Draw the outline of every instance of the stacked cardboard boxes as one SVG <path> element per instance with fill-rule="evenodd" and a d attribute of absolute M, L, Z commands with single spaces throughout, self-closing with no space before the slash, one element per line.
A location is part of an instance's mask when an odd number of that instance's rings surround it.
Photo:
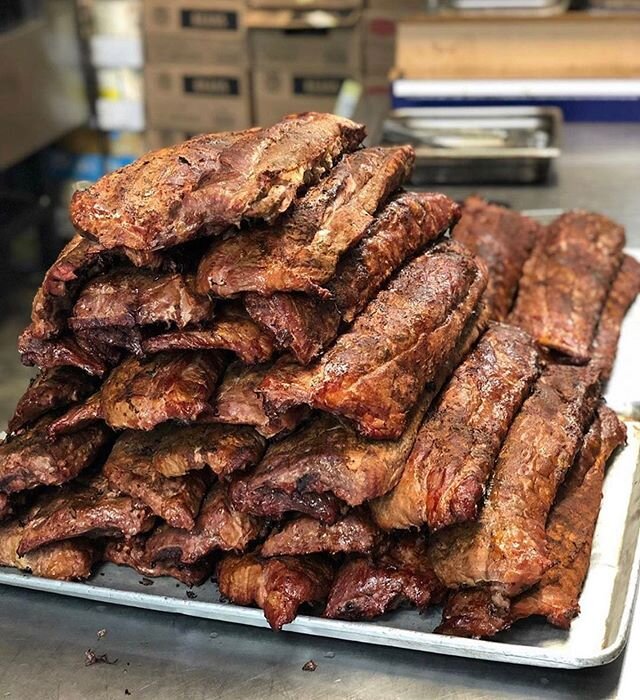
<path fill-rule="evenodd" d="M 264 124 L 274 122 L 286 113 L 309 110 L 332 111 L 344 80 L 358 78 L 362 70 L 362 61 L 360 36 L 361 0 L 308 0 L 304 2 L 293 0 L 249 0 L 249 40 L 253 65 L 253 104 L 257 123 Z"/>
<path fill-rule="evenodd" d="M 144 0 L 143 23 L 146 55 L 145 72 L 145 91 L 150 145 L 157 147 L 179 140 L 189 134 L 205 132 L 243 129 L 252 125 L 249 61 L 247 41 L 246 2 L 242 0 Z"/>

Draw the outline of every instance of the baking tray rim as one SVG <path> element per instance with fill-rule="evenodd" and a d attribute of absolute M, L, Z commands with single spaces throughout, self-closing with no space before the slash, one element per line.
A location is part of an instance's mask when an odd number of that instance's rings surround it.
<path fill-rule="evenodd" d="M 605 665 L 615 660 L 625 648 L 630 629 L 640 574 L 640 535 L 636 536 L 632 565 L 629 569 L 627 588 L 616 634 L 611 643 L 594 653 L 568 653 L 561 650 L 527 644 L 498 641 L 470 639 L 401 628 L 379 623 L 343 621 L 308 615 L 298 615 L 294 621 L 282 629 L 286 631 L 371 644 L 383 645 L 416 651 L 549 668 L 577 669 Z M 175 613 L 224 622 L 267 628 L 268 624 L 261 609 L 216 602 L 206 602 L 96 585 L 92 583 L 59 581 L 37 577 L 6 567 L 0 567 L 0 584 L 43 592 L 161 612 Z M 632 483 L 640 481 L 640 440 L 636 439 L 634 452 L 630 457 L 635 460 Z M 635 431 L 636 438 L 640 437 L 640 422 L 626 420 L 627 431 Z M 117 568 L 113 563 L 102 566 Z M 631 444 L 624 449 L 633 449 Z"/>

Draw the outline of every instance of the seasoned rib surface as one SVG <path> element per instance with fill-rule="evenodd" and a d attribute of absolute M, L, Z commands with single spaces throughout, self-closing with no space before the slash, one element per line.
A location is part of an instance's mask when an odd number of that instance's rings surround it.
<path fill-rule="evenodd" d="M 599 368 L 604 382 L 609 379 L 615 359 L 623 320 L 629 308 L 640 292 L 640 262 L 626 254 L 619 272 L 611 288 L 597 326 L 591 349 L 591 364 Z"/>
<path fill-rule="evenodd" d="M 239 232 L 233 237 L 216 241 L 201 262 L 198 272 L 198 288 L 204 292 L 210 291 L 221 297 L 251 291 L 268 294 L 278 291 L 313 291 L 333 275 L 339 256 L 361 239 L 379 207 L 409 174 L 414 159 L 413 148 L 365 148 L 344 157 L 328 175 L 296 202 L 282 222 L 249 232 Z"/>
<path fill-rule="evenodd" d="M 250 427 L 218 424 L 203 424 L 181 425 L 168 423 L 155 428 L 149 436 L 149 442 L 155 446 L 152 457 L 153 466 L 159 473 L 167 477 L 181 476 L 191 471 L 207 467 L 217 476 L 225 478 L 235 472 L 256 464 L 264 453 L 267 442 Z"/>
<path fill-rule="evenodd" d="M 98 543 L 83 539 L 77 539 L 54 543 L 22 556 L 17 555 L 17 549 L 24 532 L 24 527 L 19 520 L 15 519 L 0 526 L 0 565 L 13 567 L 25 571 L 31 572 L 34 576 L 62 580 L 81 580 L 90 577 L 92 567 L 99 555 L 100 548 Z"/>
<path fill-rule="evenodd" d="M 434 566 L 439 577 L 450 588 L 479 585 L 493 585 L 497 591 L 512 596 L 538 582 L 552 563 L 546 553 L 545 523 L 559 486 L 572 463 L 596 408 L 600 386 L 597 371 L 587 367 L 552 365 L 542 374 L 533 391 L 514 420 L 497 460 L 487 499 L 477 521 L 451 527 L 437 534 L 432 541 Z"/>
<path fill-rule="evenodd" d="M 60 436 L 53 440 L 49 439 L 49 429 L 53 418 L 47 414 L 25 431 L 10 437 L 0 444 L 0 490 L 11 493 L 34 488 L 41 485 L 59 485 L 74 478 L 96 460 L 109 441 L 110 431 L 103 425 L 90 426 L 72 434 Z"/>
<path fill-rule="evenodd" d="M 334 340 L 341 320 L 350 323 L 398 268 L 452 225 L 459 217 L 459 206 L 443 195 L 428 193 L 399 193 L 378 214 L 366 231 L 363 239 L 353 248 L 347 251 L 338 262 L 335 274 L 325 285 L 334 300 L 326 302 L 312 294 L 288 293 L 277 292 L 267 297 L 254 293 L 246 294 L 245 301 L 247 309 L 256 322 L 272 331 L 281 347 L 290 350 L 298 362 L 306 365 Z"/>
<path fill-rule="evenodd" d="M 574 211 L 563 214 L 554 221 L 539 240 L 533 253 L 525 265 L 515 306 L 511 316 L 511 322 L 524 328 L 543 346 L 568 357 L 573 363 L 584 364 L 591 358 L 590 350 L 599 318 L 611 286 L 622 262 L 622 251 L 625 240 L 624 229 L 603 215 Z"/>
<path fill-rule="evenodd" d="M 140 502 L 111 489 L 103 475 L 95 475 L 85 483 L 73 482 L 42 496 L 30 513 L 17 551 L 19 556 L 53 542 L 75 538 L 85 535 L 115 536 L 120 535 L 132 536 L 148 530 L 153 526 L 155 519 L 150 509 Z"/>
<path fill-rule="evenodd" d="M 297 557 L 277 557 L 265 559 L 255 554 L 233 555 L 224 556 L 218 567 L 218 584 L 221 594 L 232 602 L 241 605 L 250 605 L 254 604 L 263 609 L 266 618 L 272 628 L 278 630 L 295 618 L 301 605 L 308 603 L 322 603 L 326 599 L 333 574 L 333 567 L 329 561 L 316 555 Z"/>
<path fill-rule="evenodd" d="M 154 466 L 155 439 L 152 432 L 125 431 L 117 440 L 103 468 L 103 473 L 112 488 L 142 501 L 157 515 L 164 519 L 173 526 L 188 529 L 193 527 L 208 485 L 209 477 L 208 473 L 203 471 L 193 471 L 181 476 L 169 478 L 161 474 Z"/>
<path fill-rule="evenodd" d="M 274 352 L 274 340 L 272 335 L 254 322 L 241 307 L 233 305 L 222 308 L 216 320 L 206 328 L 166 332 L 149 338 L 141 345 L 147 354 L 167 350 L 231 350 L 246 364 L 254 364 L 267 361 Z"/>
<path fill-rule="evenodd" d="M 297 511 L 327 522 L 334 522 L 339 513 L 341 501 L 354 506 L 387 493 L 397 483 L 427 408 L 452 370 L 475 342 L 485 326 L 485 316 L 476 319 L 474 315 L 457 346 L 444 363 L 432 387 L 425 391 L 414 409 L 407 428 L 397 441 L 372 441 L 358 435 L 352 427 L 330 415 L 321 414 L 290 436 L 269 446 L 264 458 L 255 470 L 247 476 L 239 478 L 233 485 L 232 497 L 238 508 L 260 515 L 277 518 L 289 511 Z"/>
<path fill-rule="evenodd" d="M 460 215 L 460 207 L 445 195 L 437 193 L 424 193 L 402 192 L 394 197 L 377 216 L 371 224 L 362 240 L 342 256 L 337 266 L 334 277 L 328 282 L 327 287 L 334 299 L 344 321 L 350 324 L 393 274 L 413 256 L 434 241 L 457 221 Z"/>
<path fill-rule="evenodd" d="M 204 559 L 190 565 L 181 565 L 174 562 L 166 561 L 152 562 L 146 550 L 147 539 L 145 535 L 140 535 L 108 541 L 104 553 L 104 560 L 118 565 L 131 567 L 141 575 L 147 577 L 156 577 L 169 576 L 189 586 L 196 586 L 202 584 L 212 573 L 214 566 L 210 560 Z"/>
<path fill-rule="evenodd" d="M 435 574 L 428 555 L 425 541 L 420 535 L 410 534 L 388 542 L 387 547 L 380 555 L 369 557 L 356 557 L 348 559 L 338 571 L 329 595 L 325 612 L 325 617 L 355 620 L 365 620 L 379 616 L 405 602 L 409 602 L 420 610 L 440 601 L 444 592 L 444 588 Z"/>
<path fill-rule="evenodd" d="M 487 301 L 493 319 L 502 321 L 506 319 L 514 302 L 524 264 L 530 255 L 537 240 L 543 233 L 541 225 L 515 211 L 485 201 L 478 197 L 470 197 L 465 200 L 460 221 L 453 230 L 452 235 L 454 239 L 459 241 L 484 260 L 488 268 L 489 276 L 487 291 Z"/>
<path fill-rule="evenodd" d="M 270 416 L 265 412 L 262 399 L 257 391 L 267 373 L 271 371 L 271 365 L 244 367 L 240 362 L 231 364 L 225 373 L 213 402 L 212 420 L 232 424 L 244 424 L 252 426 L 262 435 L 267 438 L 292 430 L 305 418 L 309 411 L 307 407 L 297 406 L 276 416 Z"/>
<path fill-rule="evenodd" d="M 341 317 L 335 305 L 330 301 L 323 301 L 314 296 L 300 293 L 278 292 L 266 297 L 252 292 L 245 296 L 245 306 L 253 320 L 272 334 L 280 348 L 290 351 L 299 363 L 307 364 L 321 353 L 324 348 L 330 344 L 337 335 Z"/>
<path fill-rule="evenodd" d="M 577 462 L 566 478 L 547 522 L 546 534 L 549 558 L 556 563 L 545 574 L 537 585 L 514 600 L 511 609 L 511 618 L 515 620 L 533 615 L 544 615 L 551 624 L 568 630 L 572 619 L 579 611 L 578 601 L 589 566 L 593 537 L 600 507 L 606 463 L 614 450 L 626 441 L 626 430 L 613 411 L 603 405 L 586 438 Z"/>
<path fill-rule="evenodd" d="M 419 527 L 426 523 L 432 531 L 457 523 L 475 519 L 481 498 L 503 441 L 516 414 L 534 384 L 539 372 L 539 358 L 533 339 L 521 329 L 501 324 L 491 326 L 476 346 L 460 364 L 421 426 L 399 482 L 393 490 L 372 504 L 373 517 L 382 528 L 389 529 Z"/>
<path fill-rule="evenodd" d="M 69 405 L 85 398 L 95 390 L 95 381 L 87 374 L 75 368 L 61 367 L 48 370 L 43 370 L 32 381 L 18 403 L 13 416 L 9 422 L 8 429 L 9 434 L 15 432 L 49 412 Z"/>
<path fill-rule="evenodd" d="M 579 609 L 578 600 L 589 564 L 592 541 L 600 505 L 605 464 L 615 448 L 624 442 L 627 431 L 611 410 L 602 404 L 587 434 L 575 462 L 561 488 L 547 522 L 547 555 L 555 564 L 546 571 L 539 583 L 512 600 L 488 588 L 475 588 L 458 591 L 449 598 L 443 612 L 443 621 L 435 632 L 466 637 L 490 637 L 509 627 L 517 620 L 534 615 L 545 616 L 550 623 L 567 630 Z"/>
<path fill-rule="evenodd" d="M 104 375 L 112 364 L 112 358 L 105 358 L 101 353 L 81 347 L 77 340 L 70 336 L 66 336 L 50 339 L 41 339 L 34 336 L 33 325 L 29 325 L 20 335 L 18 341 L 18 348 L 22 363 L 27 366 L 36 366 L 42 369 L 52 369 L 58 367 L 75 367 L 91 375 L 98 376 Z"/>
<path fill-rule="evenodd" d="M 101 419 L 116 429 L 130 428 L 138 430 L 150 430 L 159 424 L 168 420 L 193 421 L 209 407 L 208 400 L 214 390 L 222 369 L 221 357 L 214 353 L 184 351 L 176 353 L 161 353 L 146 360 L 129 357 L 113 371 L 97 393 L 80 406 L 72 409 L 54 422 L 50 429 L 53 434 L 70 431 L 86 423 Z"/>
<path fill-rule="evenodd" d="M 123 268 L 116 268 L 94 278 L 80 291 L 67 324 L 74 330 L 80 330 L 105 327 L 118 327 L 132 329 L 157 324 L 180 328 L 210 320 L 213 314 L 213 304 L 207 296 L 196 293 L 193 287 L 193 278 L 177 273 L 158 273 L 147 270 L 134 270 Z"/>
<path fill-rule="evenodd" d="M 479 306 L 487 282 L 486 271 L 458 244 L 446 242 L 410 262 L 387 287 L 376 296 L 354 323 L 316 363 L 308 368 L 284 367 L 264 379 L 261 389 L 268 410 L 281 411 L 298 404 L 305 404 L 352 419 L 361 435 L 377 439 L 397 439 L 405 428 L 408 414 L 427 384 L 433 383 L 443 364 L 456 346 L 467 323 Z"/>
<path fill-rule="evenodd" d="M 281 529 L 272 533 L 262 545 L 260 553 L 264 556 L 296 555 L 318 553 L 371 553 L 380 540 L 381 534 L 364 508 L 348 512 L 344 517 L 332 524 L 327 524 L 307 516 L 301 516 L 284 524 Z"/>
<path fill-rule="evenodd" d="M 326 114 L 307 113 L 288 117 L 271 127 L 240 132 L 203 135 L 172 147 L 149 153 L 131 164 L 104 177 L 91 187 L 74 195 L 70 209 L 72 222 L 80 232 L 99 241 L 106 248 L 125 246 L 138 250 L 152 250 L 172 246 L 203 234 L 216 232 L 247 219 L 272 220 L 288 208 L 302 185 L 316 182 L 345 151 L 354 150 L 364 137 L 364 127 L 345 119 Z"/>
<path fill-rule="evenodd" d="M 228 497 L 226 485 L 219 482 L 210 489 L 203 502 L 193 528 L 189 530 L 162 525 L 151 534 L 146 546 L 146 550 L 152 561 L 168 559 L 176 560 L 183 564 L 191 564 L 217 550 L 234 550 L 242 553 L 258 535 L 262 528 L 262 522 L 254 517 L 240 512 L 234 508 Z"/>

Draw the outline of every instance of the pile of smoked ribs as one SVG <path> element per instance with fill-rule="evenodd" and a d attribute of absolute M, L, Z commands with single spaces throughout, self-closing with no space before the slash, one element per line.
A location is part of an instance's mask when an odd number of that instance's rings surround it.
<path fill-rule="evenodd" d="M 147 155 L 74 195 L 69 212 L 77 233 L 48 271 L 33 303 L 32 322 L 18 340 L 22 361 L 41 370 L 20 400 L 0 452 L 0 563 L 54 579 L 86 579 L 101 560 L 129 566 L 144 576 L 171 576 L 189 585 L 218 586 L 224 600 L 259 607 L 276 630 L 294 619 L 299 610 L 350 620 L 372 619 L 402 604 L 418 608 L 445 603 L 440 633 L 487 637 L 530 615 L 543 615 L 555 626 L 569 627 L 586 574 L 608 458 L 625 440 L 625 428 L 601 397 L 615 357 L 622 319 L 640 289 L 640 264 L 623 254 L 624 230 L 605 216 L 574 210 L 544 227 L 514 211 L 472 197 L 461 207 L 444 195 L 403 190 L 415 157 L 410 147 L 363 148 L 364 126 L 331 115 L 307 113 L 289 116 L 270 128 L 202 136 Z"/>

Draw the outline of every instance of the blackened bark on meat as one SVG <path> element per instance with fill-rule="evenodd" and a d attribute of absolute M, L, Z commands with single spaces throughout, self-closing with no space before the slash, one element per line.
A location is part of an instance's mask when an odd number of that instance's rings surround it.
<path fill-rule="evenodd" d="M 435 574 L 429 558 L 424 538 L 419 535 L 412 534 L 389 540 L 381 554 L 370 557 L 354 557 L 347 560 L 338 571 L 329 595 L 325 612 L 326 617 L 353 620 L 365 620 L 377 617 L 405 602 L 409 603 L 421 610 L 442 599 L 445 589 Z"/>
<path fill-rule="evenodd" d="M 263 527 L 262 521 L 250 515 L 244 514 L 234 508 L 228 497 L 228 487 L 219 481 L 211 489 L 204 500 L 194 526 L 191 530 L 180 529 L 166 525 L 160 526 L 150 537 L 146 546 L 147 553 L 152 561 L 170 559 L 178 561 L 183 564 L 192 564 L 216 550 L 243 552 L 260 533 Z"/>
<path fill-rule="evenodd" d="M 358 242 L 363 236 L 380 206 L 407 177 L 413 164 L 414 154 L 410 147 L 364 149 L 344 157 L 324 180 L 297 201 L 282 222 L 214 242 L 200 264 L 197 277 L 199 291 L 212 292 L 217 296 L 228 296 L 243 292 L 255 291 L 265 295 L 280 291 L 314 292 L 333 275 L 340 255 Z"/>
<path fill-rule="evenodd" d="M 515 306 L 510 318 L 512 322 L 530 332 L 540 345 L 567 357 L 572 363 L 583 364 L 589 361 L 596 328 L 609 291 L 622 263 L 625 236 L 623 228 L 602 215 L 578 211 L 564 213 L 554 221 L 540 239 L 533 253 L 525 265 Z"/>
<path fill-rule="evenodd" d="M 109 442 L 111 432 L 103 425 L 94 425 L 69 435 L 63 435 L 52 441 L 49 437 L 49 430 L 53 417 L 46 415 L 40 419 L 29 429 L 8 438 L 0 444 L 0 490 L 9 493 L 30 489 L 43 485 L 58 485 L 71 480 L 95 462 Z"/>
<path fill-rule="evenodd" d="M 271 333 L 263 329 L 250 318 L 241 306 L 229 305 L 221 309 L 219 315 L 210 327 L 191 330 L 173 331 L 148 338 L 142 345 L 144 353 L 153 353 L 166 350 L 228 350 L 235 353 L 245 364 L 257 364 L 269 360 L 274 351 L 274 339 Z"/>
<path fill-rule="evenodd" d="M 459 365 L 421 427 L 398 484 L 393 490 L 372 504 L 372 511 L 377 524 L 386 529 L 420 527 L 425 523 L 433 530 L 476 518 L 479 504 L 502 444 L 517 412 L 533 387 L 539 372 L 539 358 L 533 339 L 521 329 L 500 324 L 491 326 L 476 346 Z"/>
<path fill-rule="evenodd" d="M 361 435 L 375 439 L 397 439 L 406 427 L 407 416 L 427 385 L 434 383 L 443 366 L 463 335 L 465 327 L 479 307 L 487 282 L 486 269 L 456 243 L 444 243 L 415 259 L 404 268 L 385 290 L 380 292 L 357 319 L 349 331 L 343 334 L 318 362 L 308 368 L 276 365 L 277 370 L 266 377 L 261 388 L 267 410 L 277 413 L 300 403 L 352 419 Z"/>
<path fill-rule="evenodd" d="M 84 372 L 75 368 L 61 367 L 48 370 L 43 370 L 31 382 L 28 388 L 18 402 L 13 416 L 9 422 L 8 429 L 9 433 L 14 433 L 49 412 L 58 409 L 68 406 L 85 398 L 95 390 L 96 382 Z"/>
<path fill-rule="evenodd" d="M 237 480 L 232 487 L 232 499 L 237 507 L 248 512 L 273 518 L 279 518 L 289 511 L 297 511 L 329 523 L 336 521 L 343 503 L 354 506 L 387 493 L 398 481 L 426 410 L 450 373 L 473 345 L 486 325 L 485 310 L 481 309 L 479 318 L 473 314 L 455 348 L 446 359 L 433 383 L 425 392 L 414 409 L 407 428 L 397 441 L 373 441 L 360 437 L 354 429 L 332 416 L 322 413 L 289 437 L 270 445 L 262 461 L 252 473 Z"/>
<path fill-rule="evenodd" d="M 640 292 L 640 262 L 630 256 L 625 255 L 620 271 L 611 288 L 601 315 L 591 349 L 591 365 L 599 368 L 604 383 L 609 379 L 615 359 L 623 320 L 629 308 Z"/>
<path fill-rule="evenodd" d="M 76 367 L 93 376 L 102 376 L 109 370 L 111 360 L 81 347 L 77 340 L 70 336 L 55 338 L 49 340 L 37 338 L 33 332 L 33 326 L 29 325 L 18 339 L 18 348 L 22 363 L 27 366 L 36 366 L 42 369 L 52 369 L 58 367 Z"/>
<path fill-rule="evenodd" d="M 132 568 L 143 576 L 152 578 L 167 576 L 171 577 L 188 586 L 194 586 L 201 585 L 212 574 L 214 567 L 213 562 L 207 558 L 188 566 L 166 561 L 152 562 L 146 551 L 147 536 L 142 535 L 108 541 L 104 554 L 104 560 L 115 564 Z"/>
<path fill-rule="evenodd" d="M 465 200 L 461 219 L 452 232 L 453 238 L 459 241 L 484 260 L 489 272 L 489 281 L 487 291 L 487 299 L 492 319 L 502 321 L 506 319 L 512 307 L 517 291 L 524 264 L 529 257 L 538 238 L 543 235 L 542 226 L 533 220 L 513 210 L 497 205 L 488 203 L 475 195 Z"/>
<path fill-rule="evenodd" d="M 214 353 L 184 351 L 179 353 L 161 353 L 146 360 L 129 357 L 111 373 L 99 391 L 82 405 L 74 408 L 54 421 L 50 427 L 51 435 L 73 431 L 79 426 L 101 419 L 116 429 L 128 428 L 147 431 L 168 420 L 195 421 L 201 413 L 209 409 L 209 399 L 215 388 L 222 370 L 222 359 Z"/>
<path fill-rule="evenodd" d="M 371 553 L 380 541 L 382 533 L 372 521 L 366 509 L 358 509 L 351 511 L 333 524 L 328 524 L 307 516 L 301 516 L 287 522 L 278 530 L 272 532 L 262 545 L 260 552 L 263 557 L 323 553 L 335 554 L 342 553 Z"/>
<path fill-rule="evenodd" d="M 17 552 L 20 556 L 54 542 L 90 535 L 95 536 L 132 536 L 148 530 L 153 526 L 155 519 L 150 509 L 140 502 L 111 489 L 103 475 L 96 475 L 84 483 L 73 482 L 53 491 L 43 494 L 30 511 Z"/>
<path fill-rule="evenodd" d="M 153 461 L 156 443 L 152 432 L 126 431 L 117 440 L 103 468 L 103 473 L 112 488 L 139 500 L 146 504 L 153 512 L 175 527 L 190 529 L 194 527 L 197 515 L 211 479 L 208 470 L 193 471 L 181 476 L 169 478 L 160 473 L 154 466 Z"/>
<path fill-rule="evenodd" d="M 332 115 L 308 113 L 288 117 L 270 128 L 199 136 L 184 143 L 147 154 L 133 163 L 104 177 L 93 186 L 74 195 L 70 210 L 72 222 L 85 235 L 98 240 L 105 247 L 125 246 L 138 250 L 152 250 L 169 247 L 203 234 L 219 232 L 246 219 L 273 220 L 288 208 L 302 186 L 316 182 L 344 152 L 355 149 L 365 136 L 364 127 Z"/>
<path fill-rule="evenodd" d="M 145 270 L 133 270 L 120 267 L 95 277 L 80 292 L 67 323 L 74 331 L 106 327 L 138 328 L 158 324 L 169 327 L 183 328 L 210 320 L 213 316 L 213 304 L 207 296 L 196 293 L 193 287 L 193 278 L 175 272 L 161 273 Z"/>
<path fill-rule="evenodd" d="M 277 292 L 269 296 L 262 296 L 251 292 L 245 296 L 245 306 L 253 320 L 272 334 L 281 349 L 290 351 L 299 363 L 307 364 L 321 353 L 337 336 L 341 319 L 340 314 L 332 302 L 321 300 L 314 296 L 297 293 L 281 293 Z"/>
<path fill-rule="evenodd" d="M 265 559 L 255 554 L 231 555 L 224 556 L 218 568 L 218 584 L 221 594 L 231 602 L 241 605 L 256 605 L 263 609 L 266 618 L 273 630 L 279 630 L 294 619 L 301 605 L 308 603 L 323 603 L 327 596 L 333 575 L 333 566 L 330 561 L 316 555 L 297 557 L 277 557 Z"/>
<path fill-rule="evenodd" d="M 450 588 L 491 585 L 499 592 L 512 596 L 537 583 L 552 564 L 546 549 L 545 523 L 559 487 L 581 446 L 582 440 L 598 404 L 600 385 L 597 371 L 588 367 L 553 365 L 542 373 L 533 391 L 514 420 L 498 458 L 486 501 L 477 522 L 454 526 L 436 534 L 432 541 L 432 555 L 436 571 L 443 582 Z"/>

